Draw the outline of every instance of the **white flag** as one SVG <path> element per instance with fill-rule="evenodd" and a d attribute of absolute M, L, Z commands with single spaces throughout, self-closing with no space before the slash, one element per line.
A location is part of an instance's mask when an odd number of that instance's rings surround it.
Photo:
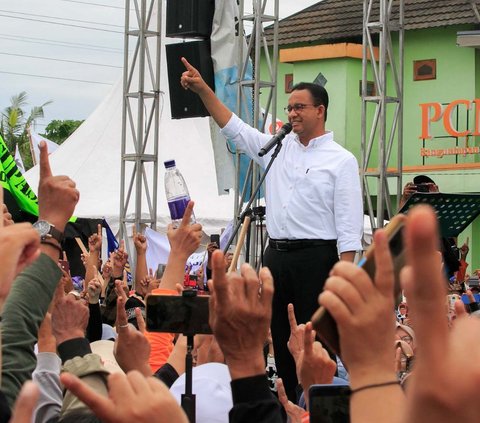
<path fill-rule="evenodd" d="M 18 145 L 17 143 L 16 147 L 14 159 L 18 169 L 19 169 L 22 174 L 25 173 L 25 169 L 22 158 L 19 151 Z"/>
<path fill-rule="evenodd" d="M 166 264 L 170 253 L 170 245 L 167 236 L 159 233 L 147 227 L 144 234 L 147 241 L 147 254 L 146 252 L 147 267 L 156 270 L 159 264 Z M 199 267 L 206 265 L 207 255 L 207 251 L 195 253 L 188 258 L 186 266 L 187 266 L 193 274 Z"/>
<path fill-rule="evenodd" d="M 243 44 L 243 60 L 247 60 L 247 45 L 243 34 L 238 33 L 239 28 L 238 23 L 240 18 L 237 1 L 227 0 L 216 0 L 211 35 L 211 54 L 213 63 L 215 83 L 215 94 L 230 110 L 235 111 L 237 107 L 238 89 L 238 81 L 242 63 L 239 63 L 240 50 Z M 231 152 L 236 150 L 232 142 L 226 141 L 224 136 L 220 133 L 219 127 L 211 121 L 211 133 L 217 179 L 218 195 L 225 195 L 229 189 L 235 187 L 235 175 L 234 156 Z M 252 124 L 252 117 L 253 103 L 250 87 L 242 87 L 243 109 L 238 115 L 247 123 Z M 250 159 L 242 154 L 241 159 L 240 185 L 242 186 L 245 179 L 245 175 Z M 247 66 L 245 79 L 252 79 L 252 65 L 250 60 Z"/>
<path fill-rule="evenodd" d="M 34 155 L 33 159 L 35 164 L 39 163 L 40 155 L 39 144 L 41 141 L 45 141 L 47 143 L 49 155 L 50 154 L 52 153 L 60 146 L 54 142 L 49 140 L 46 138 L 41 136 L 31 129 L 30 130 L 30 138 Z"/>

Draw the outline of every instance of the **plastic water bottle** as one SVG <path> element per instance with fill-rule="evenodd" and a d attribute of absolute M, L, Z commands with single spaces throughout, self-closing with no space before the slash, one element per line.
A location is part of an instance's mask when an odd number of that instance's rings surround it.
<path fill-rule="evenodd" d="M 190 200 L 190 196 L 184 179 L 181 173 L 176 167 L 175 160 L 164 161 L 164 164 L 166 169 L 164 182 L 165 186 L 165 191 L 173 225 L 178 227 L 183 217 L 186 208 Z M 192 215 L 191 223 L 195 221 L 193 214 Z"/>

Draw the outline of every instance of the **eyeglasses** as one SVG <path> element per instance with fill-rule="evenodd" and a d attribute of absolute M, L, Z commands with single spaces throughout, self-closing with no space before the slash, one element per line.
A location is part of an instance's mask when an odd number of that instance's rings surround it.
<path fill-rule="evenodd" d="M 303 111 L 305 108 L 310 107 L 318 107 L 318 105 L 312 104 L 308 104 L 296 103 L 292 105 L 288 105 L 288 106 L 284 108 L 285 113 L 288 114 L 293 110 L 297 113 Z"/>

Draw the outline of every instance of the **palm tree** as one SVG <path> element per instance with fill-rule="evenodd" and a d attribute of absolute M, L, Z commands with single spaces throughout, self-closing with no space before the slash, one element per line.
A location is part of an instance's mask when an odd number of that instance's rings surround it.
<path fill-rule="evenodd" d="M 27 93 L 24 91 L 16 95 L 12 96 L 10 100 L 10 106 L 6 107 L 1 117 L 0 126 L 0 131 L 5 141 L 10 152 L 13 154 L 17 144 L 22 152 L 30 156 L 29 149 L 27 145 L 29 141 L 27 131 L 30 125 L 34 123 L 36 119 L 44 117 L 44 107 L 51 103 L 51 101 L 46 102 L 40 106 L 34 106 L 28 115 L 25 110 L 27 104 Z M 30 157 L 24 157 L 26 168 L 32 162 Z"/>

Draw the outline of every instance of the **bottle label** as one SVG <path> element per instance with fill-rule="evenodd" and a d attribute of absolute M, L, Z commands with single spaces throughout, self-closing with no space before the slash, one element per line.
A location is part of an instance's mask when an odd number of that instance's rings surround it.
<path fill-rule="evenodd" d="M 185 210 L 189 202 L 190 201 L 188 197 L 182 197 L 177 199 L 169 201 L 168 204 L 170 212 L 171 218 L 173 220 L 180 220 L 182 219 L 185 212 Z"/>

